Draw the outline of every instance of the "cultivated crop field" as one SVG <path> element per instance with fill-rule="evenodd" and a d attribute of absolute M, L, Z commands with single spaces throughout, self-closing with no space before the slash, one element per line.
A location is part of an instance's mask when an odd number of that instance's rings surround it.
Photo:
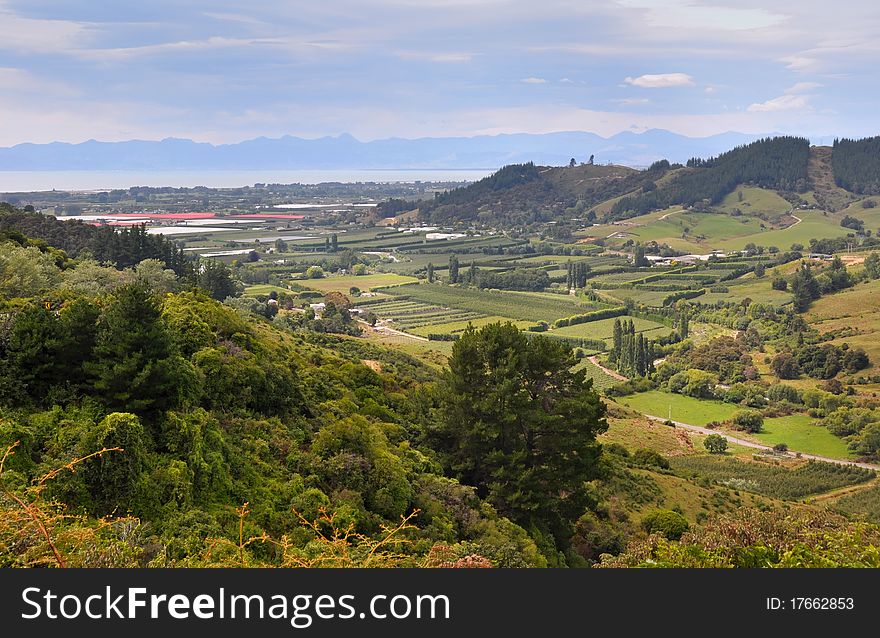
<path fill-rule="evenodd" d="M 575 366 L 574 371 L 584 370 L 586 378 L 593 380 L 593 388 L 601 392 L 614 385 L 621 382 L 606 373 L 600 368 L 585 358 Z"/>
<path fill-rule="evenodd" d="M 482 313 L 439 306 L 419 301 L 415 301 L 408 299 L 392 299 L 385 301 L 360 306 L 374 313 L 380 320 L 393 322 L 395 328 L 402 330 L 408 330 L 431 326 L 435 324 L 463 323 L 483 317 Z"/>
<path fill-rule="evenodd" d="M 695 455 L 669 458 L 675 472 L 685 476 L 704 477 L 734 489 L 751 491 L 782 499 L 797 500 L 807 496 L 869 481 L 876 476 L 875 472 L 856 467 L 813 461 L 801 462 L 792 467 L 765 461 L 742 461 L 728 456 L 712 455 Z"/>
<path fill-rule="evenodd" d="M 598 305 L 579 304 L 562 295 L 558 295 L 558 300 L 546 295 L 539 296 L 525 293 L 493 291 L 428 284 L 411 284 L 382 290 L 388 294 L 404 296 L 429 304 L 469 311 L 485 315 L 504 317 L 517 320 L 551 322 L 557 319 L 597 309 Z"/>
<path fill-rule="evenodd" d="M 558 336 L 611 341 L 613 337 L 614 318 L 610 318 L 554 329 L 550 334 Z M 653 340 L 672 333 L 671 327 L 648 320 L 635 317 L 620 317 L 621 321 L 633 321 L 636 332 L 643 332 Z"/>
<path fill-rule="evenodd" d="M 418 281 L 414 278 L 391 273 L 382 273 L 357 276 L 352 275 L 340 276 L 333 276 L 316 279 L 310 279 L 296 282 L 302 286 L 325 293 L 335 291 L 348 295 L 350 288 L 356 287 L 363 291 L 367 291 L 376 288 L 394 286 L 412 283 Z"/>

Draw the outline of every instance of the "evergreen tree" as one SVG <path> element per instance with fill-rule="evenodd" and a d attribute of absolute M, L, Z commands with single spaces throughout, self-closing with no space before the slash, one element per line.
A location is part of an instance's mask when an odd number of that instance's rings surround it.
<path fill-rule="evenodd" d="M 229 268 L 223 262 L 213 259 L 204 259 L 199 266 L 199 273 L 197 278 L 198 286 L 208 292 L 211 297 L 219 301 L 222 301 L 229 297 L 237 296 L 240 292 Z"/>
<path fill-rule="evenodd" d="M 459 279 L 459 261 L 456 255 L 454 253 L 449 256 L 449 279 L 450 283 L 458 283 Z"/>
<path fill-rule="evenodd" d="M 565 546 L 573 533 L 573 524 L 593 502 L 586 483 L 597 476 L 600 449 L 595 436 L 606 429 L 605 408 L 582 371 L 571 372 L 575 361 L 571 349 L 560 341 L 543 337 L 526 338 L 512 323 L 489 325 L 478 331 L 469 327 L 455 344 L 441 387 L 441 418 L 429 433 L 445 465 L 463 484 L 472 485 L 503 514 L 519 524 L 555 538 L 559 545 Z"/>
<path fill-rule="evenodd" d="M 434 269 L 433 265 L 430 261 L 427 266 L 427 280 L 430 284 L 434 282 Z"/>
<path fill-rule="evenodd" d="M 820 294 L 819 285 L 812 273 L 810 265 L 802 261 L 801 267 L 796 272 L 791 284 L 791 290 L 794 297 L 793 306 L 797 312 L 803 312 L 808 309 L 812 301 L 819 298 Z"/>
<path fill-rule="evenodd" d="M 331 234 L 330 245 L 330 250 L 335 253 L 338 249 L 338 238 L 336 233 Z"/>
<path fill-rule="evenodd" d="M 634 266 L 640 268 L 649 266 L 650 264 L 649 260 L 646 258 L 644 246 L 640 243 L 636 243 L 634 249 Z"/>
<path fill-rule="evenodd" d="M 145 412 L 173 407 L 178 391 L 178 384 L 186 386 L 176 373 L 185 367 L 173 351 L 171 339 L 163 323 L 159 304 L 144 285 L 130 284 L 119 288 L 100 319 L 96 343 L 91 360 L 85 363 L 85 369 L 93 380 L 94 392 L 102 398 L 110 409 L 127 412 Z"/>

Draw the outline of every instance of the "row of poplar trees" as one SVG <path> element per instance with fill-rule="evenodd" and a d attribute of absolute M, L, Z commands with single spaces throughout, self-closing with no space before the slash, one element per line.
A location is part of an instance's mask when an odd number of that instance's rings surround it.
<path fill-rule="evenodd" d="M 636 334 L 632 319 L 621 321 L 618 317 L 615 321 L 613 332 L 613 349 L 610 356 L 610 360 L 621 374 L 629 376 L 646 376 L 654 371 L 653 360 L 653 344 L 640 333 Z"/>
<path fill-rule="evenodd" d="M 584 288 L 586 285 L 587 276 L 590 271 L 590 267 L 585 262 L 574 262 L 568 261 L 566 269 L 566 287 L 569 291 L 573 288 Z"/>

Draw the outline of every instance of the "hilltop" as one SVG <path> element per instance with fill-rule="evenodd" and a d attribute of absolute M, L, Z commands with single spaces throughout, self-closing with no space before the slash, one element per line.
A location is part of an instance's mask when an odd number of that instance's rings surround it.
<path fill-rule="evenodd" d="M 682 165 L 659 159 L 644 171 L 618 165 L 571 164 L 560 167 L 537 165 L 533 163 L 510 165 L 479 182 L 437 195 L 432 201 L 387 203 L 379 209 L 385 216 L 416 209 L 425 223 L 476 222 L 494 226 L 526 226 L 537 223 L 564 223 L 569 221 L 614 222 L 676 207 L 739 216 L 755 216 L 784 228 L 798 220 L 787 215 L 796 209 L 819 209 L 835 213 L 863 196 L 880 192 L 875 176 L 880 160 L 877 143 L 872 140 L 835 142 L 835 147 L 811 147 L 807 138 L 778 137 L 759 140 L 709 158 L 693 157 Z"/>

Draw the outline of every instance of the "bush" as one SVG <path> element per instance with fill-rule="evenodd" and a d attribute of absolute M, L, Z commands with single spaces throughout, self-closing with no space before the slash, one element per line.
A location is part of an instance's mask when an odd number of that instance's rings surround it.
<path fill-rule="evenodd" d="M 787 444 L 783 443 L 777 443 L 777 444 L 773 446 L 773 451 L 779 453 L 785 453 L 789 450 Z"/>
<path fill-rule="evenodd" d="M 783 352 L 778 354 L 772 359 L 771 366 L 775 375 L 781 379 L 795 379 L 800 376 L 801 370 L 797 360 L 791 353 Z"/>
<path fill-rule="evenodd" d="M 719 434 L 711 434 L 704 440 L 704 448 L 712 454 L 722 454 L 728 449 L 728 440 Z"/>
<path fill-rule="evenodd" d="M 665 469 L 670 469 L 670 462 L 656 451 L 642 448 L 636 451 L 632 457 L 634 463 L 638 465 L 654 467 Z"/>
<path fill-rule="evenodd" d="M 657 510 L 646 515 L 642 520 L 642 525 L 645 530 L 650 533 L 659 533 L 669 540 L 680 540 L 683 534 L 689 530 L 689 523 L 682 514 L 671 510 Z"/>
<path fill-rule="evenodd" d="M 733 415 L 732 421 L 733 425 L 736 429 L 752 433 L 756 433 L 760 432 L 763 426 L 763 417 L 760 412 L 753 410 L 742 410 Z"/>

